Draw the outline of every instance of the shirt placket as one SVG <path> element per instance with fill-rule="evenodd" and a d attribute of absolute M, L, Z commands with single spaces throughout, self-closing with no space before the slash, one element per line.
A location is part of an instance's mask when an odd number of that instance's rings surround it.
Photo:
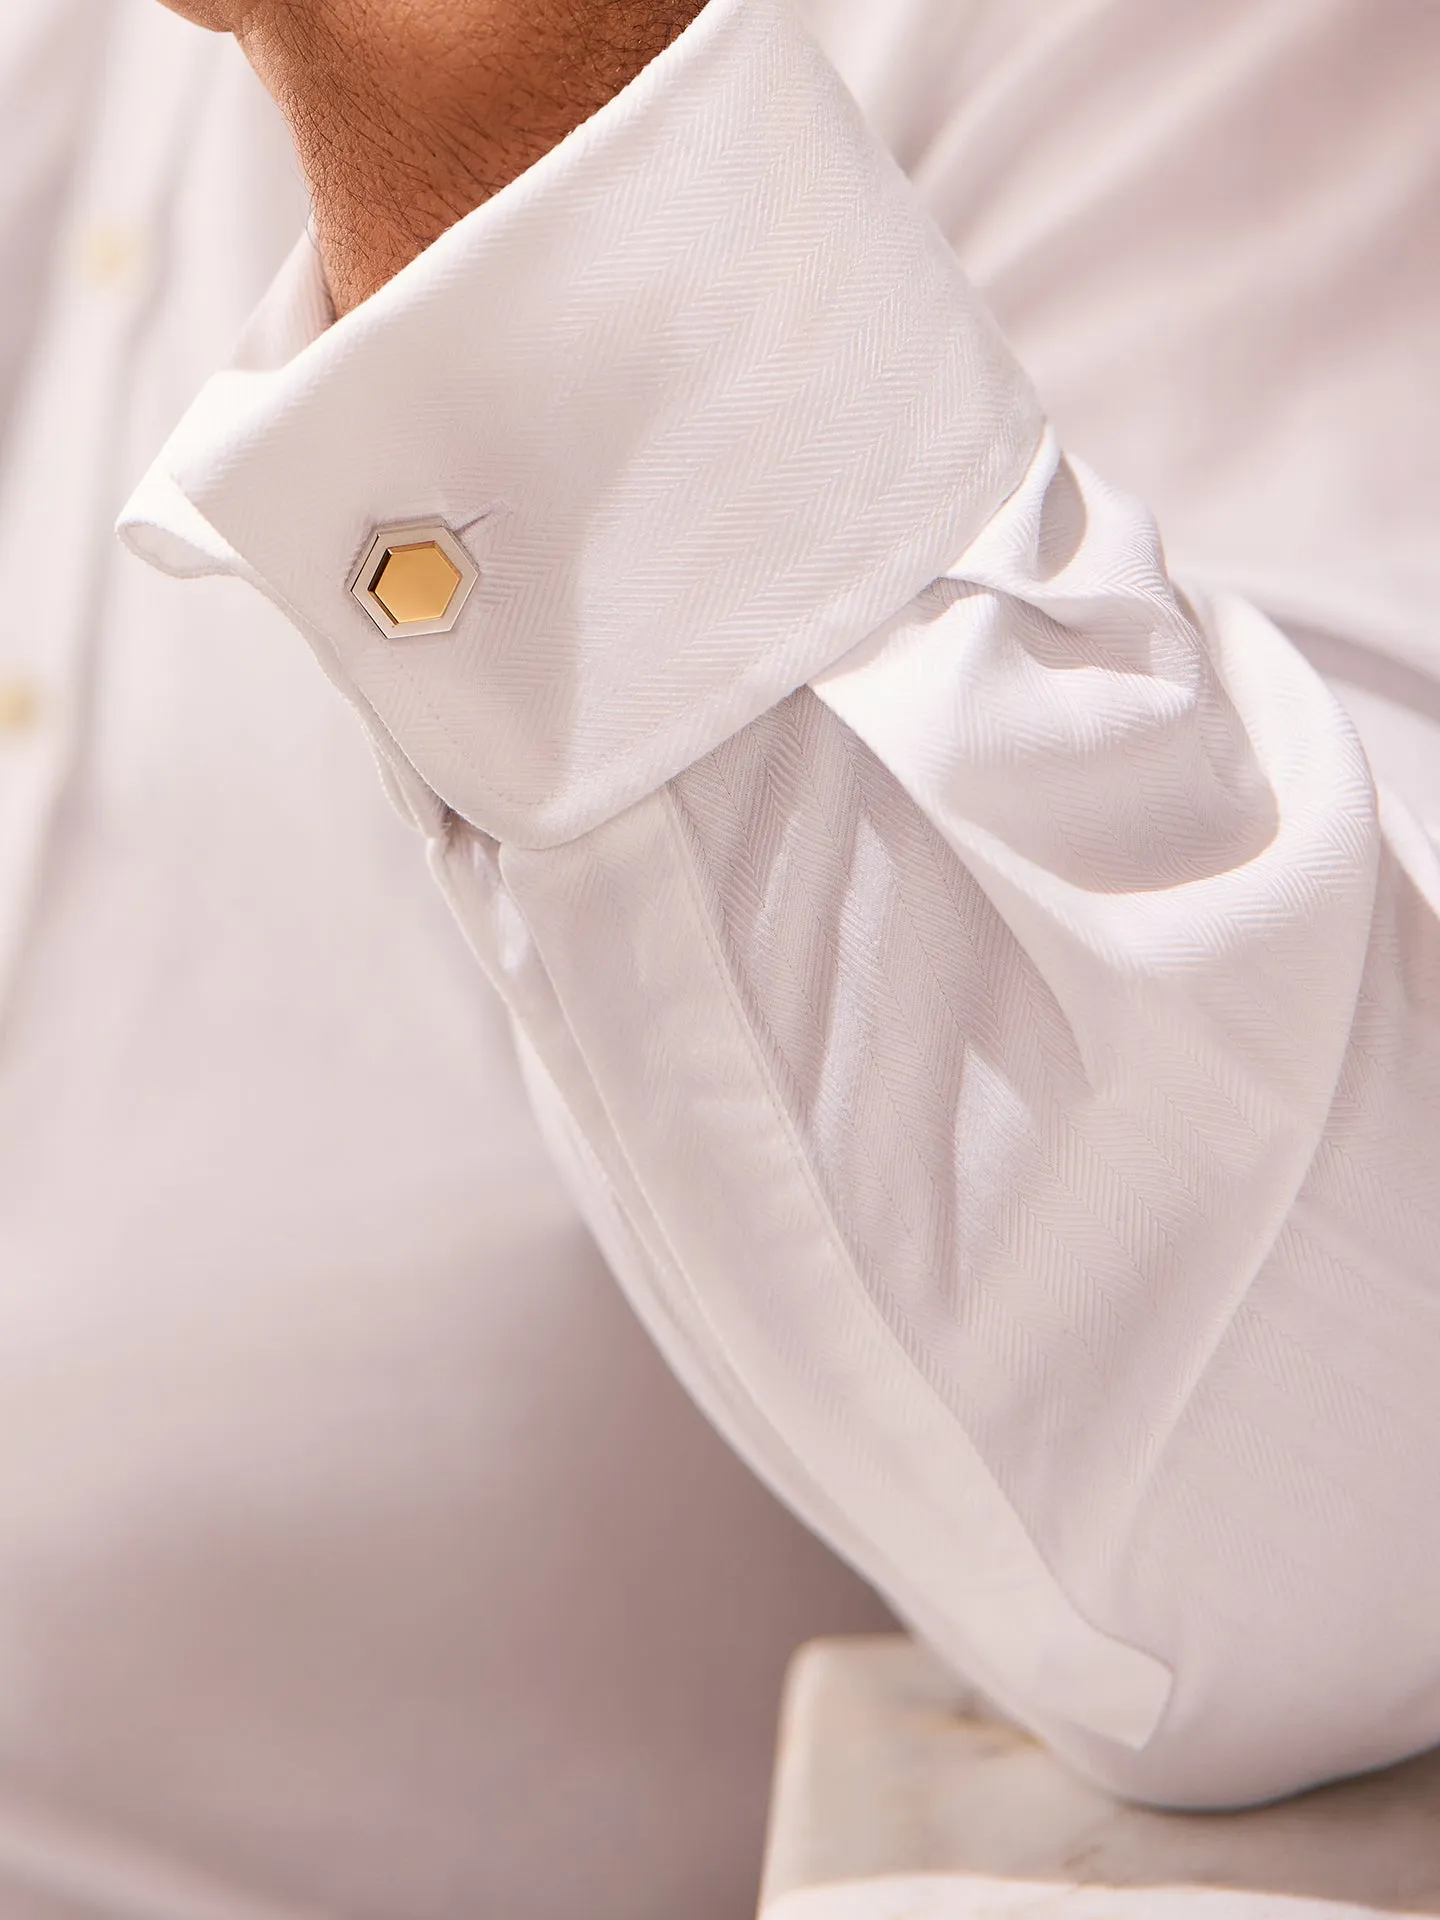
<path fill-rule="evenodd" d="M 58 807 L 83 747 L 94 638 L 101 624 L 111 524 L 124 483 L 118 460 L 127 370 L 158 285 L 168 199 L 198 98 L 207 37 L 183 32 L 154 4 L 126 4 L 114 26 L 109 74 L 55 248 L 55 263 L 26 381 L 11 425 L 0 492 L 0 1014 L 8 1005 L 54 842 Z"/>

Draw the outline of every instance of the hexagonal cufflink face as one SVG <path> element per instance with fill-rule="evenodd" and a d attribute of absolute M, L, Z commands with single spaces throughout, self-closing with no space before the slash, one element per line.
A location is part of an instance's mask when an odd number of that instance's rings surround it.
<path fill-rule="evenodd" d="M 446 633 L 453 627 L 480 574 L 449 528 L 440 523 L 426 522 L 382 527 L 376 531 L 352 580 L 349 591 L 386 638 L 405 638 Z"/>

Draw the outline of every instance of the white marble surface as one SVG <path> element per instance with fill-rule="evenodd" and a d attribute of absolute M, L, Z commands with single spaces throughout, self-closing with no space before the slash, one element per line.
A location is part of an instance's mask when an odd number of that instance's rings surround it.
<path fill-rule="evenodd" d="M 1231 1815 L 1163 1815 L 1125 1806 L 1073 1777 L 1029 1737 L 998 1721 L 922 1650 L 899 1635 L 815 1642 L 792 1665 L 783 1712 L 761 1920 L 1152 1920 L 1396 1920 L 1397 1916 L 1440 1916 L 1440 1754 L 1262 1809 Z"/>

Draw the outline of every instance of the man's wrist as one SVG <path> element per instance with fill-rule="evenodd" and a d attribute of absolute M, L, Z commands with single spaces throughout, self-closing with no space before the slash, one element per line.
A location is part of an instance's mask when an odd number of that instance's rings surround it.
<path fill-rule="evenodd" d="M 536 0 L 526 8 L 516 0 L 291 0 L 248 8 L 234 24 L 235 35 L 287 116 L 314 199 L 316 235 L 337 313 L 359 304 L 459 219 L 520 174 L 616 94 L 691 21 L 704 0 Z"/>

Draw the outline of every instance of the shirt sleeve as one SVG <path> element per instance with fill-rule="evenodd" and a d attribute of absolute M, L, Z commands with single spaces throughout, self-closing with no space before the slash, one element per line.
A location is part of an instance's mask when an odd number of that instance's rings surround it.
<path fill-rule="evenodd" d="M 1386 1760 L 1440 1738 L 1440 1523 L 1430 1491 L 1440 1333 L 1440 874 L 1423 833 L 1377 794 L 1356 737 L 1319 679 L 1253 608 L 1180 590 L 1145 511 L 1063 456 L 1026 380 L 945 245 L 808 36 L 771 0 L 718 0 L 611 105 L 343 321 L 328 327 L 314 256 L 303 245 L 232 368 L 209 385 L 126 510 L 130 543 L 173 572 L 237 571 L 286 610 L 369 729 L 483 966 L 509 1003 L 541 1116 L 619 1276 L 682 1378 L 755 1469 L 1001 1704 L 1112 1788 L 1173 1804 L 1236 1803 Z M 386 640 L 347 591 L 378 529 L 444 521 L 480 574 L 450 633 Z"/>

